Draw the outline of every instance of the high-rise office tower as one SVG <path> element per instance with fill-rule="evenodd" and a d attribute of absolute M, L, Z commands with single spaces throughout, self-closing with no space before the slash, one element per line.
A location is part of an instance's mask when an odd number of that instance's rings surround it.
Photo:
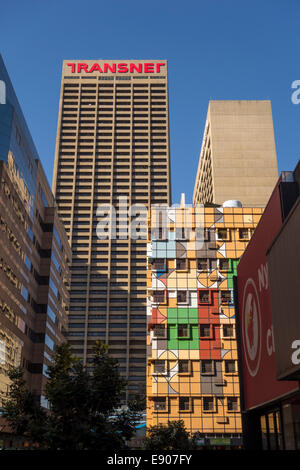
<path fill-rule="evenodd" d="M 53 186 L 60 215 L 68 234 L 73 253 L 70 301 L 69 341 L 75 354 L 88 364 L 95 339 L 101 339 L 109 345 L 110 354 L 119 360 L 121 373 L 128 380 L 127 399 L 145 391 L 146 376 L 146 255 L 147 233 L 146 229 L 143 239 L 131 239 L 127 232 L 127 226 L 131 219 L 129 212 L 131 206 L 141 204 L 149 208 L 151 204 L 163 203 L 170 204 L 168 89 L 167 62 L 163 60 L 75 61 L 64 61 L 63 66 Z M 106 239 L 98 238 L 97 227 L 100 219 L 98 207 L 103 204 L 114 206 L 116 213 L 116 233 Z"/>
<path fill-rule="evenodd" d="M 47 405 L 42 393 L 47 379 L 47 367 L 51 362 L 51 356 L 55 345 L 65 341 L 64 333 L 67 329 L 67 316 L 69 304 L 68 286 L 70 282 L 69 261 L 72 255 L 64 228 L 59 219 L 52 194 L 16 95 L 3 61 L 0 55 L 0 115 L 0 408 L 10 386 L 8 373 L 11 366 L 22 366 L 28 388 L 40 398 L 42 406 Z M 1 439 L 6 439 L 12 431 L 0 417 L 0 427 Z"/>
<path fill-rule="evenodd" d="M 212 100 L 209 104 L 200 157 L 194 190 L 193 203 L 211 203 L 222 204 L 227 200 L 240 200 L 244 206 L 253 207 L 265 207 L 278 177 L 278 175 L 271 105 L 270 101 L 245 100 L 241 101 L 216 101 Z"/>

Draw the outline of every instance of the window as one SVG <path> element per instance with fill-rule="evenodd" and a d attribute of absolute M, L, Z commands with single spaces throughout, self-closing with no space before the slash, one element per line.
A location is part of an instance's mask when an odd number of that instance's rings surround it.
<path fill-rule="evenodd" d="M 210 324 L 200 324 L 200 337 L 211 337 L 211 328 Z"/>
<path fill-rule="evenodd" d="M 199 303 L 209 303 L 209 291 L 207 290 L 200 290 L 199 293 Z"/>
<path fill-rule="evenodd" d="M 157 411 L 165 411 L 166 409 L 166 397 L 156 397 L 154 400 L 154 410 Z"/>
<path fill-rule="evenodd" d="M 214 372 L 214 364 L 212 360 L 202 360 L 201 363 L 201 373 L 204 374 L 213 374 Z"/>
<path fill-rule="evenodd" d="M 179 397 L 179 410 L 182 411 L 191 411 L 191 401 L 190 397 Z"/>
<path fill-rule="evenodd" d="M 249 240 L 249 233 L 248 228 L 240 228 L 239 231 L 239 239 L 242 240 Z"/>
<path fill-rule="evenodd" d="M 223 325 L 223 336 L 226 337 L 233 337 L 234 335 L 234 329 L 233 325 Z"/>
<path fill-rule="evenodd" d="M 228 240 L 229 238 L 229 233 L 227 229 L 223 228 L 219 228 L 218 230 L 217 228 L 217 236 L 220 241 L 220 239 L 223 240 Z"/>
<path fill-rule="evenodd" d="M 220 271 L 228 271 L 229 269 L 229 260 L 227 259 L 220 259 L 219 262 L 219 267 Z"/>
<path fill-rule="evenodd" d="M 189 337 L 189 325 L 185 324 L 181 324 L 179 325 L 178 326 L 178 338 L 185 338 Z"/>
<path fill-rule="evenodd" d="M 84 323 L 69 323 L 69 328 L 82 328 L 84 327 Z"/>
<path fill-rule="evenodd" d="M 17 128 L 16 126 L 16 140 L 19 146 L 21 143 L 21 135 L 18 129 Z"/>
<path fill-rule="evenodd" d="M 231 298 L 231 291 L 221 291 L 221 302 L 222 304 L 227 303 L 231 303 L 232 299 Z"/>
<path fill-rule="evenodd" d="M 185 229 L 181 227 L 179 228 L 175 228 L 175 238 L 176 240 L 181 239 L 181 240 L 186 238 L 185 233 Z"/>
<path fill-rule="evenodd" d="M 25 300 L 26 301 L 28 301 L 29 297 L 29 293 L 27 289 L 23 284 L 22 287 L 21 294 Z"/>
<path fill-rule="evenodd" d="M 199 258 L 197 261 L 197 266 L 198 270 L 207 270 L 207 259 L 205 258 Z"/>
<path fill-rule="evenodd" d="M 179 290 L 181 291 L 177 291 L 177 302 L 180 303 L 187 303 L 187 291 L 183 291 Z"/>
<path fill-rule="evenodd" d="M 176 269 L 179 270 L 187 270 L 188 268 L 188 260 L 186 259 L 176 259 Z"/>
<path fill-rule="evenodd" d="M 49 285 L 57 298 L 58 298 L 59 293 L 58 289 L 52 279 L 50 275 L 49 281 Z"/>
<path fill-rule="evenodd" d="M 228 397 L 227 400 L 227 407 L 228 411 L 238 411 L 238 398 L 236 397 Z"/>
<path fill-rule="evenodd" d="M 161 303 L 165 302 L 165 291 L 153 291 L 153 302 L 156 303 Z"/>
<path fill-rule="evenodd" d="M 62 272 L 62 270 L 60 265 L 55 255 L 53 249 L 51 252 L 51 259 L 56 268 L 60 275 Z M 82 255 L 84 253 L 83 251 Z"/>
<path fill-rule="evenodd" d="M 165 338 L 166 336 L 166 330 L 165 325 L 155 325 L 153 330 L 154 332 L 154 336 L 160 338 Z"/>
<path fill-rule="evenodd" d="M 44 193 L 39 183 L 39 190 L 43 203 L 45 207 L 48 207 L 48 202 Z"/>
<path fill-rule="evenodd" d="M 209 242 L 210 240 L 211 242 L 211 233 L 209 229 L 205 228 L 204 231 L 204 240 Z M 200 235 L 200 239 L 199 237 L 200 241 L 202 239 Z M 202 230 L 204 229 L 199 229 Z"/>
<path fill-rule="evenodd" d="M 46 333 L 45 338 L 45 343 L 52 351 L 54 348 L 54 342 Z"/>
<path fill-rule="evenodd" d="M 155 259 L 152 264 L 154 270 L 164 270 L 166 266 L 165 265 L 165 259 Z"/>
<path fill-rule="evenodd" d="M 214 411 L 214 401 L 213 397 L 203 397 L 203 410 L 206 411 Z"/>
<path fill-rule="evenodd" d="M 152 230 L 152 234 L 153 238 L 155 238 L 159 240 L 164 240 L 166 237 L 166 229 L 163 222 L 163 215 L 164 215 L 160 210 L 158 213 L 158 221 L 157 228 L 156 228 Z M 141 168 L 143 167 L 142 165 Z"/>
<path fill-rule="evenodd" d="M 153 369 L 155 374 L 160 373 L 165 373 L 166 371 L 165 365 L 165 361 L 163 360 L 155 360 Z"/>
<path fill-rule="evenodd" d="M 234 360 L 225 360 L 225 372 L 228 373 L 235 373 L 236 371 L 236 365 Z"/>
<path fill-rule="evenodd" d="M 47 307 L 47 313 L 50 318 L 51 319 L 54 324 L 56 320 L 56 316 L 55 314 L 49 305 Z M 70 319 L 70 316 L 69 317 Z"/>
<path fill-rule="evenodd" d="M 189 365 L 189 361 L 187 360 L 179 360 L 178 365 L 178 372 L 181 373 L 189 373 L 190 371 Z"/>

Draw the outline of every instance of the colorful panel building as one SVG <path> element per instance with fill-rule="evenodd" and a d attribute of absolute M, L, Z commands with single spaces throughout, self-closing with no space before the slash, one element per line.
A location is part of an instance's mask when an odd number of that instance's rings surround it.
<path fill-rule="evenodd" d="M 147 426 L 183 418 L 186 428 L 192 433 L 198 433 L 198 438 L 209 444 L 220 442 L 227 443 L 238 442 L 241 435 L 241 423 L 236 339 L 235 330 L 235 311 L 233 295 L 233 278 L 236 274 L 237 264 L 263 212 L 263 208 L 217 207 L 190 207 L 161 209 L 153 208 L 149 217 L 148 267 L 147 286 L 148 297 L 147 302 L 148 333 L 147 340 Z"/>

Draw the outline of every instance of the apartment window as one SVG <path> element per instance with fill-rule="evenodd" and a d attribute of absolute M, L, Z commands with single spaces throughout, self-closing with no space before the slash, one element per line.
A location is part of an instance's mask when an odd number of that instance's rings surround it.
<path fill-rule="evenodd" d="M 200 337 L 203 338 L 211 337 L 211 325 L 209 324 L 200 324 Z"/>
<path fill-rule="evenodd" d="M 165 259 L 155 259 L 152 264 L 154 270 L 164 270 L 165 268 Z"/>
<path fill-rule="evenodd" d="M 227 259 L 220 259 L 219 262 L 219 267 L 220 271 L 228 271 L 229 269 L 229 260 Z"/>
<path fill-rule="evenodd" d="M 233 337 L 234 335 L 234 329 L 233 325 L 223 325 L 223 336 L 226 337 Z"/>
<path fill-rule="evenodd" d="M 187 360 L 179 360 L 178 365 L 178 372 L 184 374 L 188 373 L 190 372 L 189 361 Z"/>
<path fill-rule="evenodd" d="M 153 291 L 153 302 L 156 303 L 161 303 L 165 302 L 165 291 Z"/>
<path fill-rule="evenodd" d="M 209 291 L 207 290 L 200 290 L 199 293 L 199 303 L 209 303 Z"/>
<path fill-rule="evenodd" d="M 160 338 L 165 338 L 166 336 L 166 330 L 165 325 L 158 324 L 160 325 L 155 325 L 153 329 L 154 335 L 155 337 Z"/>
<path fill-rule="evenodd" d="M 236 397 L 227 397 L 227 407 L 228 411 L 238 411 L 238 398 Z"/>
<path fill-rule="evenodd" d="M 227 229 L 223 228 L 219 228 L 218 230 L 217 228 L 217 234 L 219 241 L 220 239 L 223 240 L 228 240 L 229 238 L 229 231 Z"/>
<path fill-rule="evenodd" d="M 187 291 L 185 291 L 179 290 L 181 291 L 177 291 L 177 302 L 180 303 L 187 303 L 188 300 L 187 295 Z"/>
<path fill-rule="evenodd" d="M 179 410 L 182 411 L 191 411 L 191 398 L 189 397 L 179 397 Z"/>
<path fill-rule="evenodd" d="M 166 238 L 166 229 L 161 226 L 162 224 L 162 214 L 159 214 L 160 221 L 159 222 L 159 227 L 155 229 L 152 230 L 152 234 L 154 239 L 161 240 L 165 240 Z M 136 194 L 136 198 L 137 200 L 137 196 L 143 196 L 148 195 L 145 193 L 140 193 Z M 142 169 L 142 166 L 141 167 Z"/>
<path fill-rule="evenodd" d="M 214 411 L 214 401 L 213 397 L 203 397 L 203 411 Z"/>
<path fill-rule="evenodd" d="M 179 228 L 175 228 L 175 239 L 178 240 L 182 240 L 186 238 L 185 233 L 185 229 L 181 227 Z M 157 168 L 161 167 L 157 165 Z"/>
<path fill-rule="evenodd" d="M 197 261 L 197 266 L 198 270 L 207 270 L 207 259 L 205 258 L 199 258 Z"/>
<path fill-rule="evenodd" d="M 249 240 L 249 232 L 247 228 L 240 228 L 239 231 L 239 239 L 242 240 Z"/>
<path fill-rule="evenodd" d="M 187 324 L 181 324 L 179 325 L 178 326 L 178 338 L 188 338 L 189 336 L 189 325 Z"/>
<path fill-rule="evenodd" d="M 213 374 L 214 372 L 214 365 L 212 360 L 202 360 L 201 363 L 201 373 L 204 374 Z"/>
<path fill-rule="evenodd" d="M 235 373 L 236 371 L 236 361 L 234 360 L 225 360 L 225 372 L 228 373 Z"/>
<path fill-rule="evenodd" d="M 226 304 L 231 303 L 232 299 L 231 298 L 231 291 L 221 291 L 221 303 Z"/>
<path fill-rule="evenodd" d="M 167 407 L 167 401 L 166 397 L 156 397 L 154 400 L 154 410 L 157 411 L 166 411 Z"/>
<path fill-rule="evenodd" d="M 176 259 L 176 269 L 179 270 L 187 270 L 188 268 L 188 261 L 185 257 L 185 259 Z"/>
<path fill-rule="evenodd" d="M 165 373 L 166 371 L 165 365 L 165 361 L 163 360 L 155 360 L 153 369 L 155 374 L 160 373 Z"/>

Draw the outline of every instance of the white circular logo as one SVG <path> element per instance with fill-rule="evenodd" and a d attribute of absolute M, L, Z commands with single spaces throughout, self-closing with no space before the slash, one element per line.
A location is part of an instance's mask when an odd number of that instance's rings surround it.
<path fill-rule="evenodd" d="M 255 283 L 254 283 L 253 279 L 249 278 L 246 283 L 244 288 L 242 318 L 242 333 L 244 354 L 249 374 L 254 377 L 257 373 L 260 367 L 262 344 L 262 337 L 261 316 L 259 299 Z"/>

